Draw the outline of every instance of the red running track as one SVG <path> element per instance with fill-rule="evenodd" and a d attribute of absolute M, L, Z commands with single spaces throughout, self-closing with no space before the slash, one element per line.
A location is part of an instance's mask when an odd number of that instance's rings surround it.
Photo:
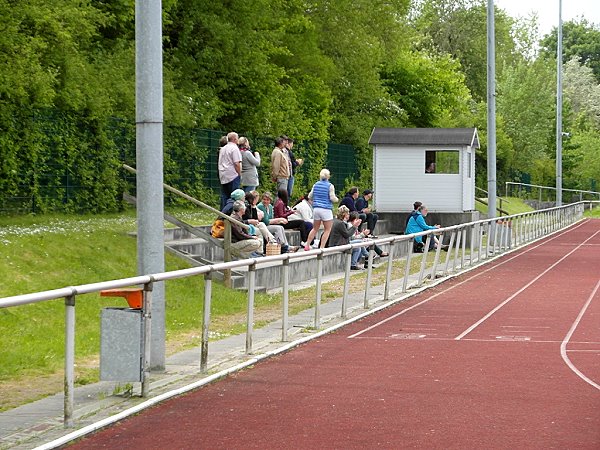
<path fill-rule="evenodd" d="M 485 449 L 600 449 L 600 221 L 588 220 L 565 231 L 424 292 L 394 306 L 211 385 L 159 405 L 74 444 L 73 448 L 205 449 L 355 449 L 362 448 Z"/>

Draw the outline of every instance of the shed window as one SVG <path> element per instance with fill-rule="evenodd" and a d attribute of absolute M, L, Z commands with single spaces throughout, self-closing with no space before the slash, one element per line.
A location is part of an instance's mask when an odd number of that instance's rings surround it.
<path fill-rule="evenodd" d="M 459 151 L 442 150 L 440 151 L 426 151 L 425 160 L 425 173 L 450 174 L 460 174 L 459 165 L 460 156 Z"/>

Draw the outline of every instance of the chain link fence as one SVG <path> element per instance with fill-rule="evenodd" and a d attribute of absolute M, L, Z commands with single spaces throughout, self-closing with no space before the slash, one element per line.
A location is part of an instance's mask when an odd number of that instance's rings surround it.
<path fill-rule="evenodd" d="M 0 214 L 21 214 L 51 212 L 93 212 L 99 209 L 93 205 L 94 191 L 109 189 L 114 192 L 113 203 L 105 206 L 100 210 L 116 210 L 123 207 L 120 197 L 123 191 L 135 195 L 135 177 L 120 169 L 121 162 L 136 167 L 135 125 L 121 119 L 113 119 L 106 129 L 101 143 L 93 137 L 95 131 L 85 124 L 77 123 L 51 114 L 37 118 L 42 134 L 41 144 L 47 159 L 42 161 L 37 172 L 35 162 L 29 162 L 19 169 L 18 177 L 22 181 L 15 192 L 1 193 Z M 225 132 L 218 130 L 164 127 L 164 182 L 210 204 L 217 205 L 220 189 L 217 169 L 219 141 Z M 329 168 L 332 174 L 331 180 L 338 191 L 342 190 L 349 179 L 356 178 L 358 174 L 354 146 L 328 143 L 324 160 L 314 161 L 307 157 L 309 146 L 317 144 L 306 141 L 297 141 L 294 148 L 295 157 L 305 159 L 305 164 L 298 169 L 293 197 L 299 197 L 317 181 L 315 175 L 324 167 Z M 247 135 L 254 149 L 259 150 L 263 161 L 259 170 L 261 182 L 260 190 L 274 190 L 274 185 L 270 179 L 270 155 L 275 143 L 273 137 Z M 99 145 L 109 146 L 113 155 L 110 162 L 94 154 L 94 148 Z M 71 147 L 73 142 L 82 142 L 81 147 L 67 149 L 64 134 L 76 132 L 77 138 L 69 137 Z M 170 205 L 180 204 L 181 199 L 165 192 L 165 204 Z M 81 179 L 81 164 L 86 166 L 87 173 L 95 174 L 97 179 Z"/>

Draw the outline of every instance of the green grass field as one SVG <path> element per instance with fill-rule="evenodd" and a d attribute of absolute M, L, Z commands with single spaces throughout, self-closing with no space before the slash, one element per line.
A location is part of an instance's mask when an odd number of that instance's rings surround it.
<path fill-rule="evenodd" d="M 585 215 L 586 217 L 593 218 L 600 218 L 600 204 L 599 207 L 597 207 L 591 210 L 586 210 Z"/>
<path fill-rule="evenodd" d="M 52 216 L 0 218 L 0 271 L 3 275 L 0 297 L 16 295 L 76 285 L 122 278 L 136 275 L 136 239 L 129 234 L 135 230 L 135 216 L 132 211 L 121 215 L 109 215 L 90 217 Z M 62 370 L 64 349 L 64 300 L 56 300 L 30 305 L 0 309 L 0 349 L 1 354 L 0 381 L 13 381 L 33 376 L 47 375 Z M 203 276 L 170 281 L 166 288 L 166 324 L 168 339 L 177 341 L 179 337 L 191 332 L 192 338 L 188 345 L 198 342 L 203 298 Z M 122 299 L 101 297 L 97 294 L 77 296 L 76 313 L 76 356 L 79 361 L 95 357 L 99 352 L 99 323 L 101 308 L 108 306 L 126 306 Z M 213 289 L 213 311 L 216 334 L 233 332 L 239 325 L 232 317 L 242 315 L 246 308 L 246 296 L 244 292 L 227 289 L 216 282 Z M 176 258 L 166 254 L 166 270 L 176 270 L 188 267 Z M 275 301 L 272 295 L 257 294 L 256 305 L 259 310 Z M 93 381 L 97 376 L 81 369 L 78 374 L 80 384 Z M 187 221 L 194 222 L 193 218 L 187 217 Z M 201 216 L 199 222 L 206 222 Z"/>
<path fill-rule="evenodd" d="M 130 234 L 136 230 L 135 212 L 129 211 L 123 214 L 95 216 L 68 216 L 54 215 L 15 217 L 0 217 L 0 271 L 4 275 L 0 289 L 0 298 L 76 285 L 136 276 L 136 239 Z M 61 390 L 64 359 L 64 301 L 60 299 L 36 304 L 0 309 L 0 389 L 0 411 L 17 405 Z M 166 285 L 166 316 L 167 352 L 171 353 L 199 344 L 205 280 L 200 276 L 168 281 Z M 76 297 L 76 382 L 81 385 L 98 380 L 98 358 L 100 342 L 100 311 L 106 306 L 126 306 L 123 299 L 102 297 L 96 293 Z M 243 332 L 245 328 L 247 292 L 228 289 L 218 283 L 213 283 L 211 337 L 216 339 Z M 257 293 L 255 300 L 255 322 L 257 327 L 280 317 L 282 295 Z M 314 305 L 314 288 L 293 291 L 290 295 L 290 315 Z M 206 224 L 212 221 L 211 217 L 179 211 L 175 215 L 192 224 Z M 323 286 L 323 300 L 337 298 L 341 290 L 341 282 L 332 282 Z M 187 268 L 185 263 L 166 253 L 166 271 Z M 22 384 L 37 385 L 39 377 L 44 377 L 47 389 L 22 389 Z M 352 290 L 364 289 L 364 274 L 354 276 Z M 383 276 L 384 268 L 374 275 L 374 283 Z"/>

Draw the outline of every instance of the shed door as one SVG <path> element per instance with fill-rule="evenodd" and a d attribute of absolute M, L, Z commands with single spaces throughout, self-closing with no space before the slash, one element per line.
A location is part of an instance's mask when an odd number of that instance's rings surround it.
<path fill-rule="evenodd" d="M 465 151 L 462 152 L 463 158 L 462 164 L 463 184 L 463 211 L 475 210 L 474 202 L 475 192 L 475 167 L 474 154 L 471 147 L 467 147 Z"/>

